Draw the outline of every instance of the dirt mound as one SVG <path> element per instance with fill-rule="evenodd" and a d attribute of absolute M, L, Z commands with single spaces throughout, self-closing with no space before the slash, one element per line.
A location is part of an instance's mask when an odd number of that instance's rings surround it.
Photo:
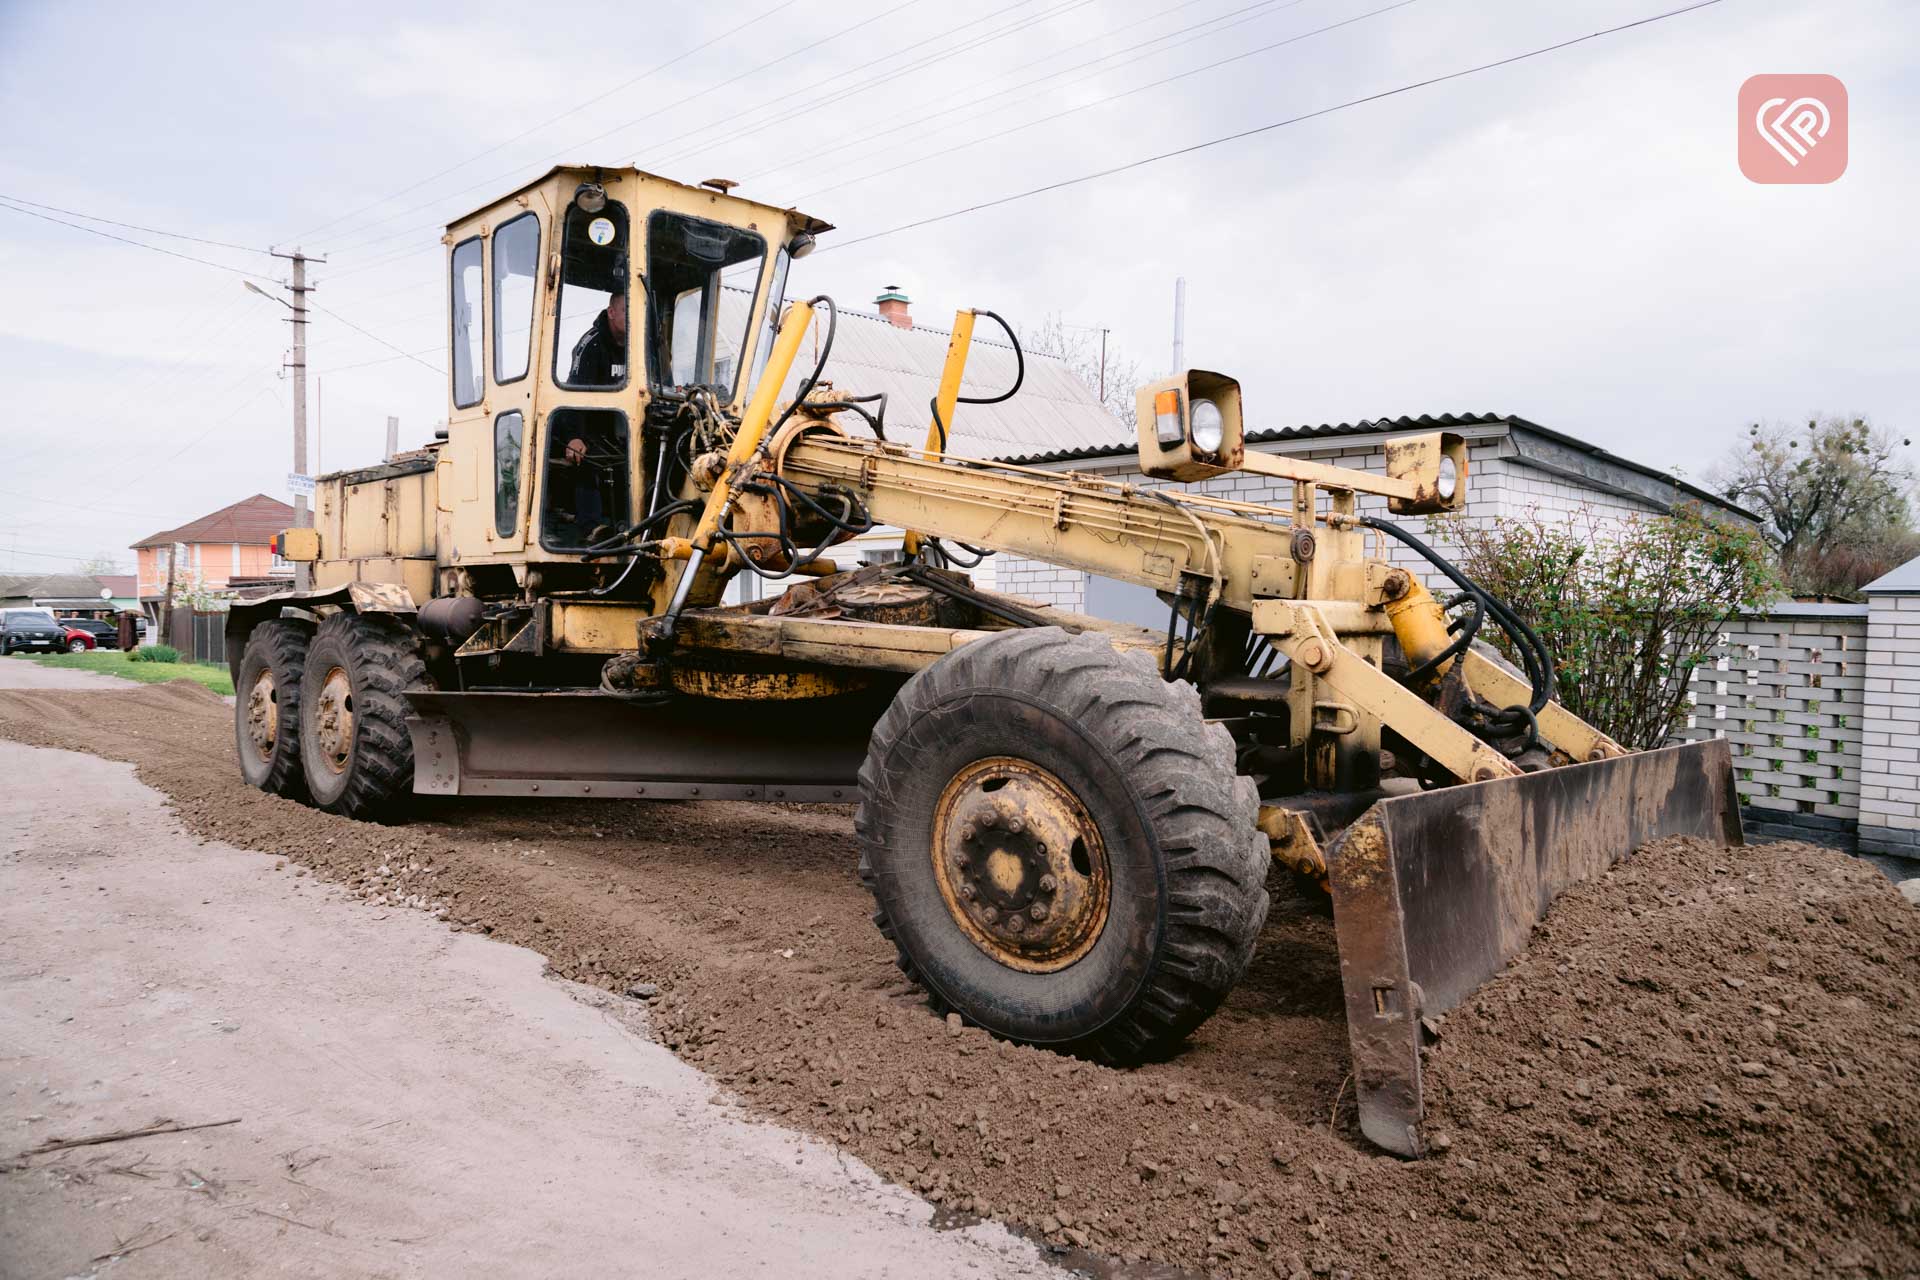
<path fill-rule="evenodd" d="M 122 694 L 0 694 L 0 735 L 132 760 L 197 833 L 275 852 L 383 902 L 403 903 L 541 950 L 561 974 L 616 990 L 653 983 L 656 1033 L 760 1110 L 828 1137 L 949 1209 L 1021 1222 L 1058 1244 L 1229 1275 L 1920 1275 L 1920 1226 L 1911 1204 L 1920 1104 L 1920 916 L 1867 866 L 1822 849 L 1787 844 L 1735 851 L 1668 841 L 1562 899 L 1526 954 L 1445 1021 L 1428 1061 L 1430 1096 L 1447 1151 L 1415 1165 L 1371 1153 L 1355 1134 L 1331 922 L 1280 889 L 1252 974 L 1178 1060 L 1122 1072 L 1015 1047 L 931 1017 L 867 919 L 845 810 L 724 804 L 518 802 L 421 805 L 421 821 L 392 829 L 354 823 L 244 789 L 233 770 L 228 708 L 160 686 Z"/>

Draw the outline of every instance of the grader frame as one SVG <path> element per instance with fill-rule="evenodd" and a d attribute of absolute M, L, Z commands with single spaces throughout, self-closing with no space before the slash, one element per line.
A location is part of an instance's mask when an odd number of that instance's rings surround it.
<path fill-rule="evenodd" d="M 1361 506 L 1381 498 L 1395 515 L 1460 510 L 1469 493 L 1465 443 L 1441 433 L 1387 442 L 1383 475 L 1247 451 L 1237 383 L 1190 370 L 1141 390 L 1139 455 L 1148 474 L 1174 481 L 1258 471 L 1292 487 L 1285 508 L 948 454 L 975 314 L 962 312 L 922 446 L 869 437 L 853 395 L 791 380 L 816 303 L 788 305 L 776 327 L 785 261 L 828 227 L 791 212 L 631 171 L 561 169 L 448 229 L 458 311 L 461 254 L 478 267 L 500 261 L 490 235 L 510 223 L 570 246 L 583 215 L 623 201 L 632 255 L 598 261 L 589 277 L 633 290 L 652 326 L 662 306 L 653 219 L 664 211 L 718 244 L 766 241 L 754 271 L 734 378 L 723 387 L 714 360 L 723 309 L 703 301 L 700 357 L 715 384 L 674 387 L 676 328 L 635 335 L 641 351 L 619 388 L 581 390 L 562 372 L 559 318 L 573 283 L 567 252 L 538 255 L 531 265 L 533 329 L 526 374 L 501 382 L 497 349 L 507 331 L 496 289 L 477 350 L 486 371 L 468 404 L 458 389 L 445 442 L 385 465 L 322 479 L 318 529 L 287 531 L 281 549 L 313 564 L 316 589 L 237 606 L 230 627 L 242 769 L 251 781 L 355 816 L 392 816 L 409 794 L 861 802 L 862 860 L 904 964 L 938 1000 L 996 1031 L 1114 1057 L 1165 1051 L 1203 1019 L 1244 969 L 1265 912 L 1268 857 L 1332 891 L 1363 1132 L 1405 1156 L 1421 1151 L 1420 1033 L 1522 944 L 1557 894 L 1657 836 L 1688 834 L 1737 843 L 1740 836 L 1725 744 L 1632 754 L 1542 695 L 1538 671 L 1519 673 L 1459 637 L 1462 620 L 1371 544 L 1396 529 Z M 1158 591 L 1171 610 L 1165 635 L 978 590 L 938 562 L 951 544 L 1098 573 Z M 585 545 L 551 544 L 566 414 L 622 415 L 636 425 L 620 463 L 625 494 L 647 495 L 640 516 Z M 998 678 L 1025 684 L 1027 733 L 1114 739 L 1043 768 L 939 690 L 1009 654 Z M 853 528 L 852 517 L 906 531 L 907 566 L 846 571 L 823 552 Z M 1109 1013 L 1048 1004 L 1109 950 Z M 1125 786 L 1123 756 L 1192 762 L 1173 772 L 1180 802 Z M 722 607 L 725 583 L 743 571 L 798 583 L 777 601 Z M 953 782 L 894 776 L 900 761 L 959 751 Z M 406 742 L 384 746 L 377 693 L 403 687 Z M 1207 917 L 1171 976 L 1152 969 L 1189 917 Z M 1076 710 L 1047 705 L 1049 680 L 1097 691 Z M 1210 833 L 1139 815 L 1207 810 Z M 937 953 L 928 929 L 947 929 L 958 952 Z M 903 885 L 933 860 L 913 902 Z"/>

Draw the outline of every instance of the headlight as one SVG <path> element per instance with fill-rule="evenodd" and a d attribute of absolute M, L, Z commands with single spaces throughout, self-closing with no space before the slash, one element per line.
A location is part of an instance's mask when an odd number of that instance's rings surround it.
<path fill-rule="evenodd" d="M 1207 454 L 1217 454 L 1223 444 L 1224 426 L 1222 414 L 1217 404 L 1208 399 L 1194 398 L 1191 403 L 1189 418 L 1190 439 L 1195 448 Z"/>

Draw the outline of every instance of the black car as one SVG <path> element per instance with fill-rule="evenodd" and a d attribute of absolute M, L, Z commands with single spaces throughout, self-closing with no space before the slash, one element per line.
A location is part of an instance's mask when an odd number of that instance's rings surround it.
<path fill-rule="evenodd" d="M 0 656 L 22 651 L 58 652 L 66 649 L 66 627 L 55 621 L 51 613 L 44 609 L 13 608 L 0 610 Z"/>
<path fill-rule="evenodd" d="M 97 649 L 117 649 L 119 645 L 119 629 L 114 623 L 98 619 L 74 617 L 57 619 L 58 623 L 64 627 L 84 630 L 94 637 Z"/>

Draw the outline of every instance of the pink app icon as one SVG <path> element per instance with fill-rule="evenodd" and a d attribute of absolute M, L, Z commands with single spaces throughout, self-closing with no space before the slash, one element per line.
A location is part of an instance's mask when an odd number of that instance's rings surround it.
<path fill-rule="evenodd" d="M 1835 182 L 1845 171 L 1848 160 L 1847 92 L 1836 77 L 1822 74 L 1765 74 L 1752 77 L 1743 84 L 1738 95 L 1738 158 L 1742 174 L 1758 184 L 1821 184 Z"/>

